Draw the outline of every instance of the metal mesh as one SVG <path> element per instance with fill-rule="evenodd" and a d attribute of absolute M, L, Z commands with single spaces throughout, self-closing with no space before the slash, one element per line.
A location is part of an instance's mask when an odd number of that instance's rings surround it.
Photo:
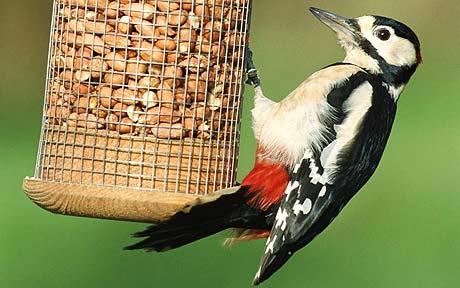
<path fill-rule="evenodd" d="M 56 0 L 54 3 L 42 131 L 35 177 L 46 181 L 79 183 L 93 185 L 132 187 L 163 191 L 206 194 L 235 184 L 237 162 L 244 54 L 247 37 L 250 0 L 218 0 L 148 1 L 120 0 L 110 2 L 106 0 Z"/>

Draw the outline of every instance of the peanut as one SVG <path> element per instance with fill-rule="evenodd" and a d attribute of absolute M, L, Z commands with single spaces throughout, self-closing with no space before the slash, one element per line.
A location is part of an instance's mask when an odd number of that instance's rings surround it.
<path fill-rule="evenodd" d="M 81 7 L 93 7 L 101 9 L 105 9 L 106 8 L 108 4 L 108 0 L 62 0 L 62 2 L 73 5 L 77 5 Z"/>
<path fill-rule="evenodd" d="M 155 45 L 159 48 L 163 50 L 165 50 L 170 51 L 175 50 L 176 46 L 176 41 L 174 41 L 174 39 L 168 37 L 164 39 L 160 39 L 155 42 Z"/>
<path fill-rule="evenodd" d="M 130 118 L 126 117 L 123 117 L 118 127 L 118 130 L 120 134 L 126 134 L 134 132 L 135 126 L 134 127 L 134 123 Z"/>
<path fill-rule="evenodd" d="M 193 97 L 199 102 L 204 101 L 207 88 L 206 86 L 206 82 L 202 80 L 196 79 L 196 75 L 190 75 L 190 76 L 187 82 L 187 90 L 189 94 Z"/>
<path fill-rule="evenodd" d="M 108 114 L 105 119 L 105 123 L 108 129 L 114 131 L 117 129 L 117 126 L 119 122 L 119 119 L 117 115 L 113 114 Z"/>
<path fill-rule="evenodd" d="M 159 101 L 159 102 L 163 103 L 172 104 L 174 101 L 174 96 L 172 87 L 165 81 L 165 82 L 159 84 L 159 89 L 157 93 Z"/>
<path fill-rule="evenodd" d="M 172 26 L 178 26 L 182 25 L 187 21 L 188 17 L 188 12 L 181 10 L 175 10 L 177 11 L 173 11 L 168 14 L 167 19 L 168 24 Z"/>
<path fill-rule="evenodd" d="M 110 68 L 111 68 L 117 71 L 125 71 L 126 67 L 126 62 L 125 58 L 118 53 L 114 52 L 110 52 L 105 56 L 105 60 Z"/>
<path fill-rule="evenodd" d="M 118 35 L 106 34 L 108 35 L 103 35 L 102 38 L 107 46 L 112 46 L 118 49 L 124 49 L 132 45 L 132 44 L 131 40 L 127 37 L 126 36 Z"/>
<path fill-rule="evenodd" d="M 122 103 L 118 102 L 113 107 L 112 111 L 116 116 L 120 117 L 124 117 L 128 114 L 127 113 L 128 106 Z"/>
<path fill-rule="evenodd" d="M 158 15 L 156 18 L 155 25 L 157 27 L 156 30 L 162 35 L 172 36 L 176 35 L 176 31 L 167 25 L 167 20 L 165 16 Z"/>
<path fill-rule="evenodd" d="M 213 22 L 209 22 L 205 25 L 203 30 L 204 34 L 205 35 L 203 35 L 205 39 L 211 42 L 216 42 L 219 40 L 220 34 L 220 30 L 221 32 L 223 28 L 221 22 L 217 21 L 211 21 Z"/>
<path fill-rule="evenodd" d="M 77 127 L 89 129 L 102 129 L 104 126 L 104 122 L 102 121 L 94 115 L 92 114 L 81 114 L 74 113 L 70 114 L 66 122 L 68 126 L 73 127 Z"/>
<path fill-rule="evenodd" d="M 175 123 L 180 121 L 181 117 L 181 116 L 180 112 L 169 107 L 163 106 L 159 107 L 155 107 L 148 109 L 146 116 L 147 116 L 145 122 L 151 125 L 155 125 L 161 122 L 162 123 Z"/>
<path fill-rule="evenodd" d="M 158 103 L 158 99 L 156 94 L 152 91 L 146 91 L 142 96 L 142 102 L 141 100 L 142 105 L 148 109 L 149 108 L 151 108 L 157 105 Z"/>
<path fill-rule="evenodd" d="M 138 83 L 140 89 L 153 89 L 157 88 L 160 83 L 160 80 L 156 77 L 152 76 L 148 76 L 140 79 Z"/>
<path fill-rule="evenodd" d="M 183 134 L 184 130 L 182 124 L 178 123 L 172 124 L 164 123 L 160 123 L 151 128 L 151 130 L 152 134 L 156 137 L 162 139 L 179 139 L 183 137 Z"/>
<path fill-rule="evenodd" d="M 138 96 L 138 92 L 134 90 L 123 88 L 119 88 L 114 91 L 113 95 L 114 99 L 127 105 L 136 105 L 139 100 Z"/>
<path fill-rule="evenodd" d="M 114 72 L 116 71 L 108 71 L 108 72 L 104 74 L 104 78 L 103 79 L 104 83 L 110 83 L 114 86 L 118 86 L 124 84 L 126 84 L 127 78 L 125 75 L 117 73 Z"/>
<path fill-rule="evenodd" d="M 140 35 L 148 37 L 159 37 L 161 33 L 157 32 L 156 31 L 154 25 L 150 22 L 146 20 L 139 20 L 137 24 L 134 25 L 135 28 L 137 32 L 139 32 Z"/>
<path fill-rule="evenodd" d="M 127 108 L 127 115 L 134 123 L 138 121 L 139 117 L 142 113 L 142 109 L 136 106 L 132 105 Z"/>
<path fill-rule="evenodd" d="M 178 67 L 170 66 L 166 66 L 164 70 L 164 75 L 165 83 L 169 85 L 170 87 L 174 87 L 179 86 L 181 81 L 180 80 L 184 75 L 182 68 Z"/>
<path fill-rule="evenodd" d="M 69 22 L 69 28 L 72 30 L 70 31 L 83 32 L 101 34 L 103 34 L 114 31 L 114 28 L 111 26 L 102 22 L 98 22 L 82 20 L 71 19 Z"/>
<path fill-rule="evenodd" d="M 163 62 L 164 56 L 164 54 L 162 50 L 156 46 L 155 46 L 151 43 L 147 41 L 142 41 L 140 44 L 141 51 L 140 49 L 139 53 L 140 57 L 144 60 L 150 62 L 156 62 L 160 63 Z"/>
<path fill-rule="evenodd" d="M 131 18 L 128 16 L 122 16 L 119 20 L 117 30 L 122 34 L 128 34 L 131 30 L 132 29 L 130 24 L 131 22 Z"/>
<path fill-rule="evenodd" d="M 136 18 L 140 18 L 149 20 L 153 18 L 155 13 L 155 7 L 152 5 L 145 3 L 132 3 L 128 4 L 122 5 L 120 10 L 126 15 L 128 15 Z"/>
<path fill-rule="evenodd" d="M 207 0 L 196 0 L 195 3 L 194 13 L 199 17 L 204 19 L 205 18 L 209 18 L 210 12 L 209 8 L 207 4 Z"/>
<path fill-rule="evenodd" d="M 51 124 L 61 124 L 63 120 L 64 122 L 69 116 L 71 111 L 70 110 L 68 107 L 57 106 L 53 106 L 49 108 L 48 108 L 46 116 L 47 116 L 48 120 L 53 122 L 55 122 Z"/>
<path fill-rule="evenodd" d="M 140 63 L 139 62 L 137 59 L 133 58 L 127 60 L 129 61 L 126 67 L 126 70 L 128 77 L 135 79 L 140 76 L 147 73 L 148 67 L 146 64 Z"/>
<path fill-rule="evenodd" d="M 176 37 L 176 41 L 179 42 L 179 52 L 184 53 L 188 53 L 195 48 L 195 44 L 197 39 L 197 34 L 196 30 L 188 25 L 184 25 L 180 30 L 177 36 Z"/>
<path fill-rule="evenodd" d="M 165 12 L 169 12 L 177 10 L 181 7 L 180 6 L 178 3 L 170 2 L 169 0 L 167 1 L 157 1 L 157 6 L 160 11 Z"/>
<path fill-rule="evenodd" d="M 106 14 L 108 18 L 114 18 L 118 17 L 119 13 L 118 12 L 120 9 L 120 3 L 117 1 L 113 1 L 108 4 L 108 8 L 105 13 L 105 16 Z"/>

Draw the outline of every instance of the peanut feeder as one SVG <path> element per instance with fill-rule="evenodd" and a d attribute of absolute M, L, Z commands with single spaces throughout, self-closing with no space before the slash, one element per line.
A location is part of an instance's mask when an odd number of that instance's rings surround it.
<path fill-rule="evenodd" d="M 244 55 L 249 25 L 250 0 L 172 0 L 168 1 L 148 0 L 54 0 L 45 99 L 39 148 L 34 178 L 25 178 L 24 188 L 30 198 L 45 209 L 65 214 L 137 221 L 157 221 L 213 192 L 235 185 L 238 150 Z"/>

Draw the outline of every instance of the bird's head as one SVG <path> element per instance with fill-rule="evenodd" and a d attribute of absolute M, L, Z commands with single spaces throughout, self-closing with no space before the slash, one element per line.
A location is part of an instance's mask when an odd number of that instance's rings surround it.
<path fill-rule="evenodd" d="M 353 19 L 346 18 L 314 7 L 309 9 L 319 20 L 336 32 L 341 46 L 345 49 L 346 55 L 344 62 L 348 62 L 359 66 L 374 74 L 381 74 L 385 82 L 397 89 L 399 87 L 403 88 L 422 61 L 419 41 L 417 36 L 409 27 L 402 23 L 386 17 L 380 16 L 364 16 Z"/>

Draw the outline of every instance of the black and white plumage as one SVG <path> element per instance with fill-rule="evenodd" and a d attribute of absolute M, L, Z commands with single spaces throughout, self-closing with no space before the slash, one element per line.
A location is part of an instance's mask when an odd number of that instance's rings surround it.
<path fill-rule="evenodd" d="M 309 243 L 313 238 L 324 230 L 356 192 L 366 183 L 375 170 L 380 160 L 390 133 L 396 110 L 396 105 L 392 97 L 377 78 L 358 68 L 348 66 L 353 64 L 335 64 L 331 70 L 343 65 L 340 69 L 355 70 L 344 82 L 334 85 L 324 100 L 330 106 L 330 110 L 319 116 L 327 129 L 321 135 L 322 140 L 313 147 L 307 147 L 301 158 L 297 160 L 295 166 L 290 172 L 290 181 L 276 216 L 275 221 L 266 245 L 260 271 L 264 271 L 265 275 L 270 275 L 283 264 L 296 251 Z M 256 279 L 256 283 L 265 279 L 259 273 Z"/>
<path fill-rule="evenodd" d="M 346 53 L 345 61 L 327 66 L 313 74 L 281 102 L 273 101 L 264 96 L 256 71 L 248 54 L 249 83 L 255 86 L 255 106 L 252 112 L 254 133 L 258 144 L 255 166 L 242 182 L 241 186 L 210 199 L 205 203 L 197 203 L 167 220 L 135 235 L 146 238 L 128 249 L 145 249 L 149 251 L 164 251 L 182 246 L 228 228 L 237 228 L 237 235 L 230 242 L 268 237 L 254 284 L 258 284 L 271 276 L 297 251 L 309 243 L 330 224 L 348 202 L 370 178 L 376 169 L 385 148 L 395 116 L 397 101 L 405 86 L 421 61 L 420 44 L 414 32 L 405 25 L 392 19 L 379 16 L 365 16 L 354 19 L 349 19 L 312 7 L 311 12 L 320 20 L 336 32 L 340 43 Z"/>
<path fill-rule="evenodd" d="M 419 42 L 414 33 L 405 25 L 388 18 L 373 16 L 367 16 L 356 19 L 347 19 L 325 11 L 312 8 L 312 13 L 338 33 L 339 38 L 348 55 L 343 62 L 331 65 L 314 74 L 285 100 L 299 93 L 306 99 L 317 97 L 321 99 L 315 104 L 326 108 L 316 110 L 311 117 L 317 119 L 307 124 L 322 126 L 309 133 L 310 140 L 304 140 L 303 155 L 296 160 L 293 168 L 290 172 L 290 179 L 266 244 L 259 269 L 254 280 L 255 285 L 266 279 L 282 266 L 295 252 L 309 243 L 331 223 L 345 205 L 368 180 L 374 172 L 381 158 L 389 136 L 396 112 L 396 103 L 401 92 L 421 60 Z M 316 95 L 304 92 L 311 90 L 309 86 L 322 86 L 329 86 Z M 400 51 L 385 46 L 390 37 L 397 38 L 392 45 L 402 47 Z"/>

